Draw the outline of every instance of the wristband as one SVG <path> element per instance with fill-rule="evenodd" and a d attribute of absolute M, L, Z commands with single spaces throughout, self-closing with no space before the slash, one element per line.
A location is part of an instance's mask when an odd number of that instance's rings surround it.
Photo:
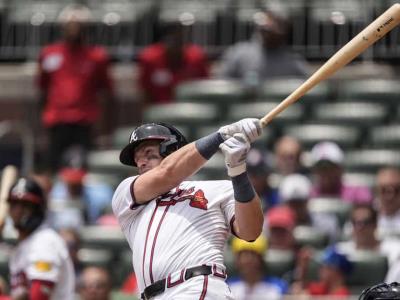
<path fill-rule="evenodd" d="M 256 195 L 255 191 L 248 177 L 247 171 L 237 176 L 231 178 L 234 192 L 234 196 L 235 200 L 242 203 L 246 203 L 251 201 Z"/>
<path fill-rule="evenodd" d="M 214 132 L 214 133 L 199 139 L 195 141 L 195 145 L 197 150 L 204 158 L 208 160 L 219 150 L 219 146 L 224 140 L 219 132 Z"/>

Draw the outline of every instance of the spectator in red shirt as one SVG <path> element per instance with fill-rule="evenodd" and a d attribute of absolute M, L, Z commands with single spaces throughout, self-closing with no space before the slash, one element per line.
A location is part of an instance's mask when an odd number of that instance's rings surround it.
<path fill-rule="evenodd" d="M 165 25 L 161 41 L 146 48 L 139 54 L 139 73 L 138 84 L 142 94 L 147 104 L 169 103 L 173 100 L 175 88 L 180 82 L 193 79 L 208 77 L 209 73 L 208 66 L 208 62 L 205 54 L 199 46 L 185 43 L 185 36 L 189 27 L 182 22 L 174 21 Z"/>
<path fill-rule="evenodd" d="M 99 95 L 102 91 L 105 99 L 107 116 L 104 123 L 106 127 L 104 131 L 109 134 L 113 122 L 112 83 L 109 74 L 109 59 L 105 50 L 99 47 L 87 45 L 84 40 L 85 23 L 90 19 L 90 12 L 85 6 L 67 6 L 60 15 L 63 31 L 63 40 L 54 44 L 49 45 L 41 51 L 38 67 L 38 82 L 42 95 L 42 103 L 43 111 L 42 120 L 49 133 L 49 167 L 55 173 L 59 166 L 59 159 L 67 148 L 73 145 L 83 146 L 86 150 L 90 148 L 92 143 L 92 127 L 98 121 L 101 111 Z"/>

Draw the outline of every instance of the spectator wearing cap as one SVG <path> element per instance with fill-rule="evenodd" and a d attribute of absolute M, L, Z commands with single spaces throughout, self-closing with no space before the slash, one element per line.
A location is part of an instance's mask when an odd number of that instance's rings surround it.
<path fill-rule="evenodd" d="M 221 77 L 238 79 L 243 81 L 248 86 L 256 86 L 265 80 L 275 78 L 292 76 L 305 77 L 308 72 L 308 65 L 305 59 L 291 51 L 287 45 L 287 41 L 289 25 L 287 19 L 271 11 L 259 11 L 254 15 L 255 31 L 251 40 L 246 42 L 241 42 L 229 48 L 223 56 L 221 66 L 218 72 Z"/>
<path fill-rule="evenodd" d="M 279 195 L 282 203 L 291 209 L 295 215 L 296 226 L 310 226 L 319 231 L 327 235 L 331 241 L 335 241 L 340 233 L 340 228 L 335 216 L 325 213 L 311 213 L 308 209 L 308 202 L 310 198 L 311 190 L 311 182 L 306 176 L 299 174 L 292 174 L 283 178 L 279 187 Z"/>
<path fill-rule="evenodd" d="M 102 108 L 99 101 L 104 100 L 104 110 L 107 114 L 102 123 L 104 136 L 109 136 L 113 126 L 114 101 L 112 80 L 109 71 L 109 56 L 102 47 L 86 45 L 85 34 L 86 26 L 91 18 L 91 12 L 87 7 L 73 4 L 68 6 L 61 12 L 59 20 L 62 24 L 63 40 L 43 48 L 39 58 L 37 80 L 41 94 L 42 120 L 44 127 L 48 130 L 49 142 L 48 166 L 54 175 L 60 166 L 62 154 L 72 145 L 79 145 L 87 150 L 91 148 L 93 141 L 93 128 L 100 119 Z"/>
<path fill-rule="evenodd" d="M 51 226 L 57 229 L 66 228 L 73 228 L 77 229 L 85 224 L 94 224 L 96 221 L 111 203 L 113 193 L 113 189 L 107 184 L 100 182 L 91 182 L 87 177 L 87 169 L 84 155 L 81 148 L 74 147 L 67 150 L 64 156 L 63 162 L 63 166 L 60 170 L 49 196 L 49 209 L 48 220 Z"/>
<path fill-rule="evenodd" d="M 266 217 L 267 234 L 269 245 L 269 249 L 285 250 L 292 251 L 296 251 L 296 245 L 293 231 L 295 227 L 296 223 L 295 219 L 295 215 L 291 209 L 285 206 L 277 206 L 272 208 L 267 212 Z"/>
<path fill-rule="evenodd" d="M 287 292 L 288 287 L 286 282 L 278 278 L 274 277 L 266 276 L 266 266 L 263 258 L 267 250 L 267 240 L 262 235 L 258 239 L 253 242 L 249 242 L 235 238 L 232 241 L 232 251 L 234 255 L 235 264 L 240 276 L 239 278 L 231 278 L 228 283 L 236 299 L 245 299 L 249 300 L 264 299 L 272 300 L 281 298 L 283 294 Z"/>
<path fill-rule="evenodd" d="M 386 167 L 379 170 L 376 177 L 376 198 L 378 209 L 378 231 L 380 235 L 385 236 L 393 234 L 398 234 L 400 230 L 400 169 L 393 167 Z"/>
<path fill-rule="evenodd" d="M 339 252 L 336 248 L 331 246 L 326 249 L 322 254 L 322 256 L 319 260 L 320 264 L 318 275 L 318 281 L 307 283 L 307 279 L 303 278 L 299 281 L 295 282 L 292 287 L 292 293 L 296 295 L 305 294 L 315 296 L 337 296 L 346 297 L 352 294 L 346 284 L 346 277 L 351 273 L 353 266 L 347 257 L 347 256 Z M 311 257 L 310 255 L 302 255 L 300 264 L 303 268 L 307 268 Z M 304 269 L 301 274 L 305 274 L 307 273 Z M 303 252 L 309 254 L 311 252 Z"/>
<path fill-rule="evenodd" d="M 181 16 L 178 21 L 170 21 L 164 24 L 161 41 L 143 49 L 139 55 L 138 62 L 139 72 L 138 85 L 146 104 L 152 104 L 169 103 L 174 100 L 175 87 L 180 83 L 184 81 L 196 79 L 205 78 L 209 76 L 209 71 L 208 60 L 202 48 L 196 45 L 187 43 L 186 39 L 190 29 L 190 25 L 194 23 L 194 16 L 190 17 L 186 14 Z"/>
<path fill-rule="evenodd" d="M 265 155 L 259 149 L 254 148 L 249 151 L 247 158 L 247 169 L 250 180 L 256 192 L 259 196 L 262 202 L 262 205 L 264 212 L 272 207 L 276 206 L 279 202 L 279 198 L 278 194 L 277 189 L 273 188 L 269 185 L 269 177 L 270 169 Z"/>
<path fill-rule="evenodd" d="M 362 186 L 355 186 L 347 184 L 343 179 L 343 168 L 344 154 L 337 144 L 330 142 L 320 142 L 313 147 L 311 151 L 313 183 L 313 187 L 311 193 L 311 198 L 322 197 L 335 197 L 351 203 L 371 203 L 372 199 L 371 192 L 368 187 Z"/>

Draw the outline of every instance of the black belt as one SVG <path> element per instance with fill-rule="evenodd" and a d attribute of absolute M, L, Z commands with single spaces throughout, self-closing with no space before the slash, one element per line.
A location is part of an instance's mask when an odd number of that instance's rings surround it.
<path fill-rule="evenodd" d="M 146 300 L 150 299 L 164 292 L 165 291 L 166 283 L 166 278 L 159 280 L 154 283 L 151 285 L 146 287 L 141 295 L 141 299 Z M 204 265 L 186 269 L 185 275 L 184 278 L 185 281 L 193 277 L 203 275 L 208 275 L 212 274 L 212 268 L 213 267 Z"/>

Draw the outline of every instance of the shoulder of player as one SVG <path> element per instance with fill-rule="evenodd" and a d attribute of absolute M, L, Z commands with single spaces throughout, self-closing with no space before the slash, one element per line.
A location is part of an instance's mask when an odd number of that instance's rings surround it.
<path fill-rule="evenodd" d="M 120 196 L 122 192 L 125 195 L 127 189 L 129 190 L 132 183 L 138 176 L 139 175 L 134 175 L 136 176 L 132 176 L 125 179 L 119 184 L 115 190 L 113 195 L 112 202 L 113 203 L 120 200 L 121 197 Z"/>

